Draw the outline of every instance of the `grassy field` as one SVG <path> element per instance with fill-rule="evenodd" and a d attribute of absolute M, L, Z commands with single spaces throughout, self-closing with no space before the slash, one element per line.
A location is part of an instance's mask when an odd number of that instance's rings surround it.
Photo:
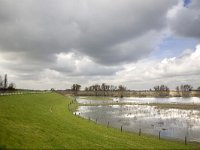
<path fill-rule="evenodd" d="M 70 102 L 70 98 L 64 97 L 60 95 L 53 93 L 49 93 L 47 94 L 37 94 L 5 96 L 0 96 L 0 148 L 17 149 L 200 149 L 200 144 L 196 143 L 190 143 L 186 145 L 182 142 L 170 141 L 162 139 L 159 141 L 157 137 L 147 136 L 139 136 L 136 134 L 125 132 L 121 133 L 118 129 L 107 128 L 104 126 L 93 123 L 74 115 L 68 111 L 67 107 Z M 72 109 L 76 105 L 72 105 Z"/>

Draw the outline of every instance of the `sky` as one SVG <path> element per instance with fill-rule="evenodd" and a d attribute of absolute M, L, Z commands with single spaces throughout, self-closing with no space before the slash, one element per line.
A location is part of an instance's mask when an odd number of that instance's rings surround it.
<path fill-rule="evenodd" d="M 200 87 L 200 0 L 194 0 L 102 0 L 100 1 L 88 0 L 0 0 L 0 75 L 8 74 L 8 81 L 16 84 L 17 88 L 42 89 L 69 89 L 74 82 L 82 85 L 82 90 L 86 86 L 103 83 L 117 85 L 123 84 L 129 89 L 149 89 L 157 85 L 164 84 L 174 90 L 177 85 L 186 84 L 190 84 L 195 88 Z"/>

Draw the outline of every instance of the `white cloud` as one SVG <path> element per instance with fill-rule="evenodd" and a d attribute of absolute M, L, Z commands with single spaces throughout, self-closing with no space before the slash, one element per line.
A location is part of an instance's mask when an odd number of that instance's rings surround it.
<path fill-rule="evenodd" d="M 179 3 L 171 8 L 167 13 L 167 17 L 170 19 L 176 18 L 176 17 L 179 12 L 179 10 L 180 12 L 183 7 L 183 1 L 179 1 Z"/>
<path fill-rule="evenodd" d="M 58 55 L 59 59 L 59 63 L 62 62 L 62 58 L 66 57 L 75 64 L 74 72 L 69 72 L 69 75 L 65 75 L 67 74 L 53 69 L 46 69 L 40 72 L 35 74 L 38 79 L 34 79 L 32 74 L 25 73 L 17 74 L 18 76 L 12 76 L 10 78 L 15 80 L 20 87 L 25 86 L 30 88 L 37 87 L 43 89 L 53 87 L 58 89 L 62 88 L 63 89 L 69 88 L 74 83 L 80 83 L 83 87 L 86 86 L 97 83 L 105 83 L 117 85 L 122 84 L 126 85 L 129 89 L 148 89 L 152 87 L 157 84 L 165 84 L 174 89 L 176 85 L 187 83 L 191 84 L 196 87 L 200 85 L 199 79 L 200 77 L 200 45 L 197 45 L 195 50 L 191 50 L 186 53 L 180 54 L 180 56 L 169 58 L 165 58 L 159 61 L 155 60 L 144 59 L 134 63 L 127 64 L 117 68 L 117 70 L 111 71 L 111 73 L 106 74 L 107 68 L 110 72 L 110 69 L 94 63 L 89 58 L 85 57 L 78 57 L 82 59 L 77 60 L 74 54 L 62 54 Z M 61 63 L 62 65 L 65 63 Z"/>
<path fill-rule="evenodd" d="M 127 84 L 131 87 L 140 88 L 141 85 L 147 87 L 145 88 L 150 88 L 155 84 L 160 84 L 164 83 L 168 85 L 173 88 L 175 88 L 176 84 L 181 84 L 182 82 L 187 83 L 191 83 L 195 85 L 193 86 L 198 86 L 200 85 L 200 81 L 197 80 L 200 76 L 200 45 L 197 45 L 195 50 L 194 51 L 190 51 L 190 53 L 186 53 L 180 54 L 180 57 L 166 58 L 160 61 L 150 60 L 146 60 L 140 61 L 137 63 L 129 64 L 127 68 L 117 74 L 119 75 L 115 78 L 123 77 L 123 82 Z M 134 69 L 129 69 L 132 67 Z"/>

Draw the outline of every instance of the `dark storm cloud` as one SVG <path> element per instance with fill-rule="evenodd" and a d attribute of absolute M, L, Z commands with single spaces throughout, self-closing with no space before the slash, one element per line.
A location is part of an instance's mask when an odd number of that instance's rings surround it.
<path fill-rule="evenodd" d="M 189 70 L 195 74 L 199 73 L 199 66 L 192 68 L 192 64 L 198 64 L 199 59 L 190 59 L 190 63 L 183 63 L 182 67 L 178 65 L 169 62 L 165 65 L 156 61 L 161 68 L 155 68 L 154 64 L 150 67 L 150 61 L 149 54 L 154 50 L 165 35 L 166 32 L 170 30 L 170 36 L 180 36 L 196 38 L 200 38 L 199 28 L 200 0 L 191 0 L 185 8 L 183 2 L 177 7 L 181 0 L 89 0 L 0 0 L 0 71 L 8 74 L 23 87 L 34 87 L 49 88 L 53 86 L 67 88 L 64 86 L 77 82 L 91 84 L 98 82 L 119 83 L 134 84 L 129 82 L 132 80 L 144 82 L 158 78 L 163 80 L 172 76 L 176 76 L 175 72 L 188 76 L 184 73 Z M 171 18 L 167 15 L 172 8 L 178 8 Z M 148 59 L 145 64 L 142 63 L 143 59 Z M 175 62 L 179 62 L 177 58 Z M 132 69 L 131 73 L 127 73 Z"/>
<path fill-rule="evenodd" d="M 40 1 L 32 0 L 18 0 L 12 1 L 4 0 L 0 0 L 0 51 L 5 51 L 20 52 L 24 53 L 25 59 L 32 61 L 55 63 L 55 54 L 72 52 L 75 50 L 83 54 L 91 57 L 93 61 L 107 65 L 135 61 L 150 53 L 151 49 L 151 43 L 155 38 L 153 34 L 150 39 L 146 38 L 145 42 L 140 40 L 141 36 L 145 37 L 145 35 L 151 31 L 159 32 L 165 25 L 166 21 L 165 17 L 167 12 L 177 1 L 161 0 L 134 1 L 132 0 L 105 0 L 101 1 L 83 0 L 61 0 L 57 1 L 53 0 L 44 0 Z"/>

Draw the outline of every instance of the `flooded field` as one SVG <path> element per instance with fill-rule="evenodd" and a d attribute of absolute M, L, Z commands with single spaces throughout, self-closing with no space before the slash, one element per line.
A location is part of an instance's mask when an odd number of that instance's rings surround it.
<path fill-rule="evenodd" d="M 141 129 L 142 133 L 152 134 L 158 136 L 160 131 L 160 136 L 164 138 L 168 138 L 184 140 L 186 135 L 188 141 L 195 141 L 200 142 L 200 110 L 196 110 L 168 109 L 161 109 L 154 106 L 144 105 L 137 105 L 140 103 L 161 103 L 161 98 L 158 99 L 154 98 L 142 98 L 143 100 L 136 98 L 125 98 L 123 99 L 116 99 L 105 101 L 97 101 L 78 99 L 78 102 L 84 104 L 98 104 L 98 106 L 80 106 L 76 113 L 80 113 L 81 117 L 87 118 L 102 124 L 108 125 L 108 123 L 110 127 L 121 128 L 122 125 L 123 130 L 137 132 Z M 189 98 L 185 99 L 181 98 L 169 98 L 163 99 L 162 103 L 178 103 L 195 104 L 200 102 L 200 98 Z M 123 105 L 101 105 L 107 103 L 113 103 L 117 101 L 124 104 Z M 131 105 L 125 104 L 123 103 L 134 103 Z"/>
<path fill-rule="evenodd" d="M 124 98 L 114 98 L 111 100 L 91 100 L 83 99 L 81 98 L 77 99 L 78 103 L 85 104 L 99 104 L 114 103 L 118 102 L 119 103 L 134 103 L 138 104 L 153 103 L 158 103 L 175 104 L 200 104 L 200 98 L 198 97 L 189 97 L 185 98 L 181 97 L 163 98 L 142 98 L 130 97 L 126 97 Z"/>

